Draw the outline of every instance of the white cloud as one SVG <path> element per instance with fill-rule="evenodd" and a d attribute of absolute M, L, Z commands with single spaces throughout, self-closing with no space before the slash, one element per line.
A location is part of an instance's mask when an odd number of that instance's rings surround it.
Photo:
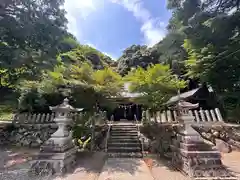
<path fill-rule="evenodd" d="M 68 31 L 77 37 L 78 40 L 82 43 L 90 46 L 98 50 L 100 50 L 96 44 L 92 44 L 92 43 L 84 39 L 84 37 L 81 33 L 81 29 L 80 24 L 81 26 L 81 21 L 84 21 L 89 15 L 97 10 L 97 8 L 99 8 L 104 5 L 104 0 L 65 0 L 64 7 L 64 8 L 66 11 L 67 12 L 66 17 L 68 20 Z M 118 59 L 117 58 L 117 57 L 109 53 L 105 52 L 102 53 L 110 57 L 114 60 Z"/>
<path fill-rule="evenodd" d="M 84 44 L 92 47 L 93 48 L 97 49 L 97 46 L 87 41 L 83 41 Z"/>
<path fill-rule="evenodd" d="M 144 7 L 143 1 L 141 0 L 110 0 L 111 2 L 119 4 L 126 8 L 128 11 L 132 12 L 135 17 L 138 21 L 142 23 L 141 32 L 143 33 L 144 37 L 144 43 L 148 45 L 148 46 L 152 46 L 156 43 L 160 41 L 165 35 L 165 26 L 164 22 L 159 21 L 159 19 L 155 18 L 153 18 L 150 11 Z"/>
<path fill-rule="evenodd" d="M 64 7 L 64 8 L 66 11 L 67 12 L 66 17 L 68 20 L 68 30 L 73 34 L 79 39 L 81 39 L 81 31 L 78 27 L 78 23 L 81 18 L 82 20 L 86 19 L 88 15 L 89 15 L 94 11 L 96 10 L 96 3 L 92 2 L 95 0 L 65 0 Z"/>
<path fill-rule="evenodd" d="M 107 56 L 111 57 L 113 61 L 114 60 L 117 60 L 118 59 L 117 56 L 111 54 L 106 52 L 101 52 Z"/>
<path fill-rule="evenodd" d="M 83 43 L 96 49 L 100 51 L 102 52 L 100 53 L 102 53 L 110 57 L 114 60 L 117 60 L 118 59 L 117 56 L 116 56 L 112 54 L 107 52 L 101 51 L 101 50 L 97 45 L 93 44 L 92 43 L 87 41 L 83 41 Z"/>

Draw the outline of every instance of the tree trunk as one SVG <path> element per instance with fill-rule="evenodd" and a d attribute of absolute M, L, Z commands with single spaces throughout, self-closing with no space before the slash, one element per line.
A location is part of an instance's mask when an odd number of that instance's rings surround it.
<path fill-rule="evenodd" d="M 91 150 L 92 152 L 94 148 L 95 134 L 95 113 L 91 118 Z"/>

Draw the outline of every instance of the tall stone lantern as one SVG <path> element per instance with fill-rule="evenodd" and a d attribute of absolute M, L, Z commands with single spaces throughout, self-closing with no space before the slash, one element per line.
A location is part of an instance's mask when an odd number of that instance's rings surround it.
<path fill-rule="evenodd" d="M 198 108 L 198 104 L 194 104 L 181 100 L 180 100 L 177 106 L 178 114 L 178 121 L 184 125 L 184 129 L 177 134 L 177 139 L 172 147 L 173 152 L 172 159 L 173 164 L 192 178 L 196 178 L 196 179 L 200 178 L 211 179 L 214 177 L 223 178 L 227 178 L 234 177 L 222 164 L 221 157 L 220 153 L 214 148 L 210 145 L 204 142 L 204 141 L 197 131 L 194 130 L 192 126 L 195 121 L 194 120 L 195 117 L 190 113 L 191 108 L 192 109 Z"/>
<path fill-rule="evenodd" d="M 72 140 L 72 133 L 69 127 L 71 126 L 72 122 L 71 112 L 80 111 L 80 109 L 76 109 L 69 105 L 69 101 L 66 97 L 61 105 L 49 108 L 54 112 L 55 112 L 55 116 L 54 120 L 58 126 L 57 131 L 51 135 L 50 139 L 47 140 L 40 148 L 40 152 L 37 158 L 33 162 L 31 168 L 31 172 L 37 175 L 48 174 L 54 174 L 61 175 L 69 171 L 74 167 L 76 160 L 75 156 L 77 151 L 77 149 L 74 144 Z"/>

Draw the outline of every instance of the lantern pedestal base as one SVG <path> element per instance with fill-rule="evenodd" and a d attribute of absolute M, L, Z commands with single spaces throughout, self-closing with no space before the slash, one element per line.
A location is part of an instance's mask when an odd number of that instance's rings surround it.
<path fill-rule="evenodd" d="M 40 153 L 37 159 L 32 161 L 31 169 L 30 171 L 31 175 L 39 176 L 50 175 L 63 175 L 68 172 L 70 172 L 72 171 L 76 163 L 76 158 L 75 153 L 76 155 L 77 149 L 75 148 L 74 148 L 62 153 L 43 153 L 45 152 Z"/>

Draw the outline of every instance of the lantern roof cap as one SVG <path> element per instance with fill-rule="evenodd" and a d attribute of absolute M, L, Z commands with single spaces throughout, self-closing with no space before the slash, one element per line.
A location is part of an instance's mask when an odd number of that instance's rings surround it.
<path fill-rule="evenodd" d="M 81 111 L 84 109 L 82 108 L 76 108 L 72 107 L 69 103 L 69 99 L 67 98 L 65 98 L 61 104 L 56 106 L 50 106 L 50 110 L 55 111 Z"/>
<path fill-rule="evenodd" d="M 188 110 L 192 109 L 195 109 L 199 107 L 199 103 L 193 104 L 189 102 L 182 100 L 180 100 L 177 105 L 178 108 L 183 109 L 190 109 Z"/>

